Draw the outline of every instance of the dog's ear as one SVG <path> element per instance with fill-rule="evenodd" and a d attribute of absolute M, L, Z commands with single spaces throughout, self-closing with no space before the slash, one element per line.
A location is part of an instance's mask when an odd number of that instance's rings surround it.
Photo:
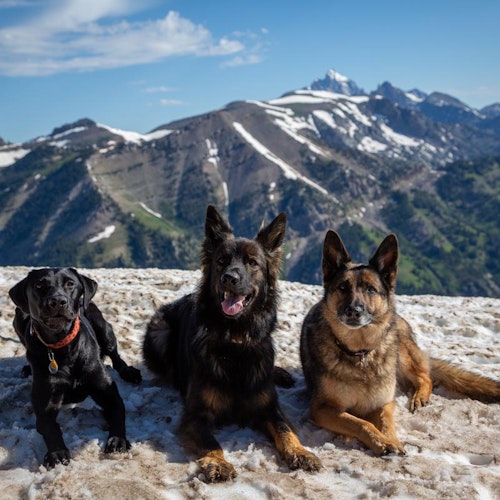
<path fill-rule="evenodd" d="M 323 247 L 322 268 L 324 282 L 328 281 L 329 279 L 339 271 L 344 269 L 347 263 L 351 262 L 351 258 L 340 237 L 335 231 L 329 230 L 326 234 Z"/>
<path fill-rule="evenodd" d="M 233 237 L 233 230 L 213 205 L 209 205 L 207 208 L 205 226 L 205 240 L 210 242 L 216 245 L 228 238 Z"/>
<path fill-rule="evenodd" d="M 379 246 L 370 260 L 369 263 L 379 274 L 387 285 L 392 289 L 395 287 L 397 273 L 398 249 L 398 244 L 397 237 L 393 234 L 389 234 L 382 242 Z"/>
<path fill-rule="evenodd" d="M 28 299 L 26 292 L 26 288 L 28 281 L 28 276 L 26 277 L 9 290 L 9 295 L 14 304 L 18 307 L 26 314 L 30 315 Z"/>
<path fill-rule="evenodd" d="M 270 253 L 274 252 L 282 246 L 285 237 L 286 227 L 286 214 L 282 212 L 268 225 L 260 229 L 255 239 L 264 249 Z"/>
<path fill-rule="evenodd" d="M 90 278 L 81 274 L 74 268 L 70 268 L 71 272 L 74 273 L 83 288 L 83 305 L 84 309 L 88 308 L 90 302 L 94 296 L 97 291 L 98 286 L 97 282 Z"/>

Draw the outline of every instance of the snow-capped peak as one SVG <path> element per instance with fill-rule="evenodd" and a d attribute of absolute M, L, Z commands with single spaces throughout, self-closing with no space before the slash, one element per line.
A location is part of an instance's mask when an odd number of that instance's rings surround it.
<path fill-rule="evenodd" d="M 325 78 L 316 80 L 306 89 L 313 90 L 320 90 L 333 92 L 349 96 L 366 95 L 363 89 L 360 88 L 354 81 L 332 69 L 331 69 L 326 73 Z"/>

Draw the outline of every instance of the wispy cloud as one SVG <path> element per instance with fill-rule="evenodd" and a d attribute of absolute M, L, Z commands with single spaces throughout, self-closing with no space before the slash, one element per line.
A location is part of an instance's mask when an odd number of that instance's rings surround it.
<path fill-rule="evenodd" d="M 148 93 L 162 93 L 171 92 L 175 90 L 175 89 L 169 87 L 163 86 L 158 86 L 156 87 L 150 87 L 143 89 L 143 92 Z"/>
<path fill-rule="evenodd" d="M 86 71 L 113 68 L 155 62 L 174 56 L 192 55 L 201 56 L 228 56 L 244 52 L 246 46 L 238 40 L 225 37 L 216 40 L 207 28 L 182 17 L 178 12 L 171 11 L 163 18 L 144 21 L 128 21 L 132 13 L 148 3 L 131 0 L 51 0 L 43 12 L 24 24 L 0 29 L 0 74 L 14 76 L 35 76 L 74 71 Z"/>
<path fill-rule="evenodd" d="M 157 103 L 161 106 L 182 106 L 188 104 L 184 102 L 185 101 L 174 99 L 160 99 Z"/>
<path fill-rule="evenodd" d="M 232 67 L 248 65 L 256 64 L 261 63 L 263 59 L 261 55 L 257 54 L 247 54 L 245 55 L 237 56 L 228 61 L 222 63 L 220 67 Z"/>

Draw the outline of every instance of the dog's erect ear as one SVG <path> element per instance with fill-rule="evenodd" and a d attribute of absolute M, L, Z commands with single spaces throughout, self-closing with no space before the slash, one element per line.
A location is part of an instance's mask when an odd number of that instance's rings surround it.
<path fill-rule="evenodd" d="M 74 268 L 70 268 L 71 272 L 75 274 L 83 288 L 83 305 L 84 309 L 88 308 L 90 302 L 94 296 L 97 290 L 98 286 L 97 282 L 90 278 L 86 276 L 82 275 Z"/>
<path fill-rule="evenodd" d="M 207 208 L 205 226 L 205 240 L 217 244 L 228 238 L 234 237 L 232 229 L 223 217 L 219 213 L 213 205 L 209 205 Z"/>
<path fill-rule="evenodd" d="M 398 244 L 397 237 L 393 234 L 389 234 L 381 243 L 368 263 L 375 269 L 390 288 L 394 288 L 396 283 L 398 254 Z"/>
<path fill-rule="evenodd" d="M 328 281 L 331 277 L 339 271 L 344 269 L 347 263 L 351 262 L 351 258 L 340 237 L 335 231 L 329 230 L 326 234 L 323 247 L 322 268 L 324 282 Z"/>
<path fill-rule="evenodd" d="M 26 293 L 26 288 L 28 280 L 28 277 L 26 277 L 9 290 L 9 295 L 14 304 L 18 307 L 26 314 L 30 315 L 28 299 Z"/>
<path fill-rule="evenodd" d="M 286 227 L 286 214 L 282 212 L 268 225 L 260 229 L 255 239 L 265 250 L 271 253 L 278 249 L 282 246 L 285 237 Z"/>

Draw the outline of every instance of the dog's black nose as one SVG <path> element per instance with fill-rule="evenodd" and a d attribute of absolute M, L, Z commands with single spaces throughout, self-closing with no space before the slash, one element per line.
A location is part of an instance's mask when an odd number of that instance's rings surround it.
<path fill-rule="evenodd" d="M 239 283 L 241 279 L 239 274 L 237 271 L 233 270 L 227 270 L 229 271 L 225 271 L 221 278 L 222 284 L 226 285 L 230 284 L 231 285 L 235 285 Z"/>
<path fill-rule="evenodd" d="M 350 319 L 358 319 L 364 312 L 364 306 L 361 304 L 352 304 L 348 306 L 347 306 L 345 310 L 345 315 Z"/>
<path fill-rule="evenodd" d="M 47 301 L 47 303 L 48 307 L 54 310 L 66 308 L 68 304 L 68 298 L 63 296 L 53 296 L 55 297 L 50 297 Z"/>

